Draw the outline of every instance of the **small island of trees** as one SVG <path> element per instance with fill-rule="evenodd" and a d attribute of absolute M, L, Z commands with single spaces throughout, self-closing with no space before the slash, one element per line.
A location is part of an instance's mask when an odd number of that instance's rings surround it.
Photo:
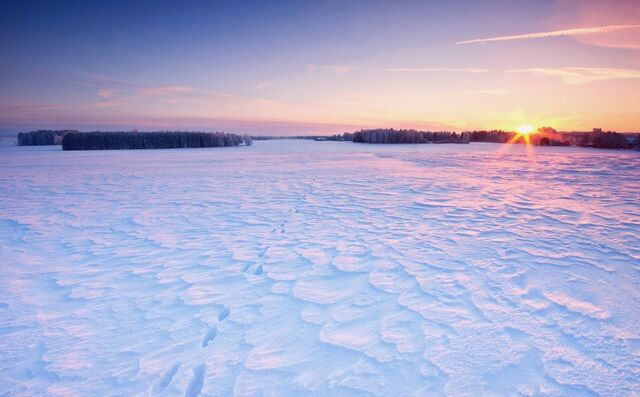
<path fill-rule="evenodd" d="M 66 134 L 62 140 L 62 150 L 111 150 L 134 149 L 161 149 L 184 148 L 226 147 L 252 144 L 251 136 L 219 132 L 133 132 L 71 132 Z"/>

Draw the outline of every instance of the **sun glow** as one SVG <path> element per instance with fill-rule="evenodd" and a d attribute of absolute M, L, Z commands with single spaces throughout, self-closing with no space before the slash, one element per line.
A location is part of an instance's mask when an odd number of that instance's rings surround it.
<path fill-rule="evenodd" d="M 532 141 L 533 135 L 539 132 L 535 127 L 529 124 L 522 124 L 515 129 L 514 134 L 511 138 L 507 143 L 506 147 L 518 143 L 525 143 L 526 149 L 527 157 L 534 157 L 535 155 L 533 148 L 533 143 Z"/>
<path fill-rule="evenodd" d="M 528 124 L 525 124 L 518 126 L 516 129 L 517 132 L 522 135 L 528 135 L 534 132 L 535 130 L 536 129 L 532 126 Z"/>

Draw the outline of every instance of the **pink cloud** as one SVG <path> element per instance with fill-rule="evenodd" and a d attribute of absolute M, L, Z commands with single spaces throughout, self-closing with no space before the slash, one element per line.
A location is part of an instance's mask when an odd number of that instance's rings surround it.
<path fill-rule="evenodd" d="M 307 70 L 311 72 L 320 71 L 331 71 L 335 73 L 342 74 L 349 72 L 352 68 L 352 66 L 346 66 L 326 65 L 312 64 L 308 64 L 307 66 Z"/>
<path fill-rule="evenodd" d="M 545 22 L 551 28 L 570 25 L 579 26 L 592 26 L 623 25 L 640 27 L 639 23 L 640 19 L 640 2 L 636 0 L 556 0 L 551 14 Z M 582 35 L 572 36 L 573 39 L 583 44 L 596 46 L 640 51 L 640 28 L 630 28 L 610 31 L 605 34 Z"/>

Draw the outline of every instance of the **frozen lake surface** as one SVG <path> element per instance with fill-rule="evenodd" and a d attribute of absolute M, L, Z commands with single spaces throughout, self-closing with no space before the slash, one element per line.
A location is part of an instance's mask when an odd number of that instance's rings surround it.
<path fill-rule="evenodd" d="M 536 148 L 529 155 L 523 146 L 504 147 L 492 144 L 450 145 L 367 145 L 341 142 L 259 141 L 253 147 L 141 151 L 62 152 L 59 147 L 2 147 L 0 155 L 0 396 L 105 396 L 161 395 L 166 396 L 316 396 L 639 395 L 640 387 L 640 153 L 564 148 Z"/>

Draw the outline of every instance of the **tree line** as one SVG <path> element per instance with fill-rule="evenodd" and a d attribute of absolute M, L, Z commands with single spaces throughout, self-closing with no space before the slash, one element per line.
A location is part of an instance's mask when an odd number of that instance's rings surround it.
<path fill-rule="evenodd" d="M 308 139 L 322 141 L 351 141 L 365 143 L 467 143 L 471 142 L 518 143 L 528 143 L 539 146 L 573 146 L 616 149 L 640 148 L 640 133 L 619 133 L 596 128 L 588 132 L 560 132 L 550 127 L 541 127 L 533 134 L 529 135 L 527 139 L 515 132 L 499 130 L 476 130 L 459 133 L 453 132 L 433 132 L 399 129 L 371 129 L 327 136 L 254 136 L 233 134 L 218 132 L 157 132 L 97 132 L 81 133 L 76 130 L 42 130 L 18 133 L 17 140 L 18 146 L 51 145 L 61 145 L 67 135 L 75 134 L 67 142 L 65 150 L 120 149 L 138 149 L 233 146 L 242 145 L 251 145 L 252 140 L 283 139 Z"/>
<path fill-rule="evenodd" d="M 560 132 L 551 127 L 540 127 L 535 133 L 530 135 L 526 140 L 524 136 L 514 132 L 499 130 L 487 130 L 471 131 L 471 142 L 516 143 L 528 143 L 538 146 L 572 146 L 602 148 L 613 149 L 623 149 L 640 148 L 640 134 L 625 134 L 612 131 L 607 131 L 597 128 L 587 132 Z"/>
<path fill-rule="evenodd" d="M 219 132 L 133 132 L 71 132 L 66 134 L 62 140 L 62 150 L 109 150 L 132 149 L 161 149 L 184 148 L 226 147 L 252 144 L 251 136 Z"/>
<path fill-rule="evenodd" d="M 438 132 L 420 131 L 412 129 L 372 129 L 368 130 L 361 130 L 354 133 L 352 138 L 353 142 L 366 143 L 469 143 L 471 135 L 467 132 L 458 133 L 454 132 Z"/>
<path fill-rule="evenodd" d="M 60 145 L 65 135 L 73 132 L 77 133 L 79 131 L 73 130 L 37 130 L 39 131 L 25 132 L 18 133 L 17 140 L 18 146 L 29 146 L 52 145 Z"/>

